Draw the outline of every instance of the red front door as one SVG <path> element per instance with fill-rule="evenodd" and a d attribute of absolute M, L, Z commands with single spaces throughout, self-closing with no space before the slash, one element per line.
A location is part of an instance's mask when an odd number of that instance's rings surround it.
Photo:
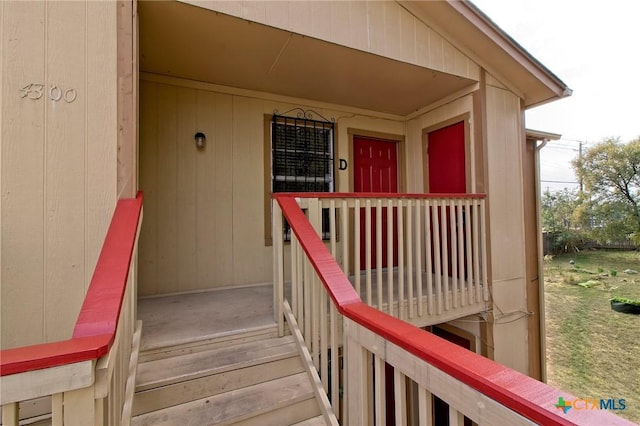
<path fill-rule="evenodd" d="M 354 141 L 354 192 L 398 193 L 397 146 L 395 142 L 355 136 Z M 375 246 L 376 238 L 375 228 L 376 218 L 376 211 L 372 208 L 371 221 L 371 266 L 375 267 L 377 263 Z M 361 209 L 361 237 L 360 266 L 364 269 L 366 265 L 365 236 L 365 216 L 364 209 Z M 382 215 L 382 244 L 383 250 L 382 267 L 386 267 L 387 225 L 387 213 L 385 208 Z M 397 237 L 394 232 L 394 264 L 397 264 Z"/>
<path fill-rule="evenodd" d="M 457 123 L 428 133 L 428 165 L 429 193 L 442 193 L 449 194 L 466 193 L 466 178 L 464 122 Z M 452 275 L 451 252 L 451 228 L 449 207 L 446 207 L 446 223 L 440 225 L 446 227 L 446 235 L 447 249 L 443 260 L 442 267 L 447 267 L 447 275 Z"/>
<path fill-rule="evenodd" d="M 466 175 L 465 152 L 464 121 L 454 124 L 432 132 L 428 133 L 428 161 L 429 193 L 466 193 Z"/>

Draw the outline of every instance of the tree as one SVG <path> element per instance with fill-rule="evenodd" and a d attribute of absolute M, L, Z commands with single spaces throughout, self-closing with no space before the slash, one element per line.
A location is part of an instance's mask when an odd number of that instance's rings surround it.
<path fill-rule="evenodd" d="M 566 189 L 554 192 L 545 191 L 542 196 L 541 204 L 542 218 L 542 226 L 544 231 L 556 233 L 579 228 L 580 218 L 574 214 L 580 210 L 580 200 L 578 195 L 575 191 Z"/>
<path fill-rule="evenodd" d="M 585 192 L 591 201 L 591 213 L 597 213 L 607 226 L 615 228 L 618 233 L 622 232 L 640 234 L 640 137 L 623 145 L 618 138 L 610 138 L 586 150 L 582 156 L 572 162 L 576 174 L 580 180 L 584 184 Z"/>
<path fill-rule="evenodd" d="M 545 191 L 542 196 L 541 203 L 542 227 L 544 232 L 548 232 L 552 235 L 551 252 L 557 252 L 571 250 L 582 246 L 585 239 L 583 227 L 585 204 L 582 196 L 575 191 L 564 188 L 564 190 L 555 192 Z"/>

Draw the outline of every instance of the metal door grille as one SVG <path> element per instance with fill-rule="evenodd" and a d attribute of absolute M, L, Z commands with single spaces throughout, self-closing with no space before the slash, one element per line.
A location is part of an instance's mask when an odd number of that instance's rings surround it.
<path fill-rule="evenodd" d="M 334 192 L 334 123 L 328 120 L 320 121 L 312 118 L 312 112 L 296 108 L 298 112 L 296 117 L 291 117 L 274 113 L 271 125 L 272 171 L 271 176 L 272 186 L 272 192 Z M 329 219 L 328 210 L 323 212 L 323 237 L 328 238 Z M 290 228 L 285 222 L 285 239 L 289 240 Z"/>

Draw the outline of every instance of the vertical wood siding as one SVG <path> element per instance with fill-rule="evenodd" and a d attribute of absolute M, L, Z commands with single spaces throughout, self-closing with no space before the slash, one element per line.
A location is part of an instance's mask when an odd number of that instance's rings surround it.
<path fill-rule="evenodd" d="M 471 79 L 479 80 L 480 68 L 444 38 L 397 3 L 392 1 L 356 1 L 352 2 L 332 1 L 283 1 L 275 2 L 253 1 L 216 1 L 184 0 L 184 2 L 286 30 L 413 64 Z"/>
<path fill-rule="evenodd" d="M 1 316 L 1 343 L 4 348 L 68 338 L 88 284 L 115 204 L 116 164 L 116 55 L 115 34 L 116 4 L 112 2 L 3 2 L 0 8 L 1 30 L 2 83 L 1 136 L 2 235 L 1 268 L 2 285 Z M 30 84 L 40 85 L 27 94 L 20 90 Z"/>
<path fill-rule="evenodd" d="M 395 134 L 404 134 L 404 123 L 375 117 L 311 107 L 306 100 L 294 105 L 256 97 L 217 92 L 185 80 L 172 79 L 172 84 L 142 79 L 140 86 L 140 185 L 145 194 L 145 219 L 141 230 L 139 291 L 142 296 L 241 285 L 272 282 L 272 251 L 264 242 L 264 179 L 268 174 L 264 169 L 264 117 L 276 110 L 283 112 L 302 105 L 337 121 L 335 142 L 338 158 L 349 158 L 349 127 Z M 347 171 L 337 171 L 337 191 L 351 191 Z M 199 152 L 195 147 L 194 136 L 195 132 L 204 132 L 207 138 L 207 147 Z"/>
<path fill-rule="evenodd" d="M 145 222 L 142 227 L 140 247 L 140 277 L 139 290 L 141 295 L 158 294 L 268 281 L 266 271 L 270 272 L 270 257 L 263 246 L 262 213 L 263 198 L 262 189 L 262 108 L 248 100 L 203 90 L 142 81 L 140 87 L 141 114 L 140 131 L 140 186 L 145 193 Z M 206 134 L 206 148 L 200 151 L 195 148 L 194 136 L 197 131 Z"/>
<path fill-rule="evenodd" d="M 505 318 L 502 325 L 499 320 L 494 326 L 495 360 L 521 372 L 528 372 L 527 320 L 524 316 L 517 321 L 518 312 L 526 311 L 526 282 L 524 230 L 522 149 L 525 143 L 522 130 L 520 99 L 510 91 L 487 85 L 486 95 L 487 129 L 488 192 L 490 205 L 490 238 L 491 254 L 492 290 L 496 316 L 502 313 L 515 313 L 515 316 Z"/>

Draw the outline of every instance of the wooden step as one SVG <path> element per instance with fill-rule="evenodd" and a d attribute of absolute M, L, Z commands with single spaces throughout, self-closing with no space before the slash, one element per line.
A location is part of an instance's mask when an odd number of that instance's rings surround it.
<path fill-rule="evenodd" d="M 292 335 L 283 337 L 251 342 L 233 346 L 145 362 L 139 365 L 136 380 L 136 392 L 220 373 L 259 364 L 297 356 L 297 350 Z"/>
<path fill-rule="evenodd" d="M 303 372 L 304 368 L 299 357 L 292 357 L 271 362 L 220 373 L 214 376 L 206 376 L 187 381 L 181 382 L 143 391 L 136 393 L 133 406 L 133 416 L 203 398 L 208 396 L 212 396 L 251 385 Z"/>
<path fill-rule="evenodd" d="M 141 348 L 141 352 L 139 356 L 139 362 L 143 363 L 149 361 L 206 351 L 235 345 L 277 337 L 278 333 L 276 324 L 272 325 L 244 330 L 240 332 L 237 331 L 225 333 L 220 333 L 212 337 L 203 338 L 199 337 L 185 337 L 181 342 L 170 345 L 158 346 L 147 344 L 147 347 Z"/>
<path fill-rule="evenodd" d="M 302 421 L 291 426 L 324 426 L 328 425 L 323 415 L 318 415 L 320 416 L 313 417 Z"/>
<path fill-rule="evenodd" d="M 245 424 L 275 424 L 282 425 L 293 424 L 320 414 L 319 410 L 310 381 L 306 372 L 302 372 L 297 374 L 246 387 L 217 395 L 200 399 L 179 405 L 137 416 L 132 419 L 132 426 L 171 425 L 223 425 L 241 422 Z"/>

